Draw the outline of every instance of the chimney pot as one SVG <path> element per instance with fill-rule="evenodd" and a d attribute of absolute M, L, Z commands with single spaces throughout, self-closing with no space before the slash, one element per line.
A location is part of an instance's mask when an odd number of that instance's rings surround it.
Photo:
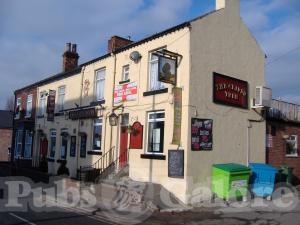
<path fill-rule="evenodd" d="M 72 52 L 75 53 L 77 52 L 77 45 L 76 44 L 72 44 Z"/>
<path fill-rule="evenodd" d="M 71 50 L 71 43 L 66 43 L 65 50 L 65 52 L 70 52 Z"/>

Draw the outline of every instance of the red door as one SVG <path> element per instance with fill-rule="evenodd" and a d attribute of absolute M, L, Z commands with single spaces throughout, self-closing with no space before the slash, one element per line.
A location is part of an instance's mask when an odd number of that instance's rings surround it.
<path fill-rule="evenodd" d="M 42 159 L 47 157 L 48 146 L 48 142 L 46 138 L 41 138 L 40 141 L 40 158 Z"/>
<path fill-rule="evenodd" d="M 128 156 L 128 147 L 127 149 L 128 143 L 128 136 L 127 127 L 121 127 L 120 138 L 120 150 L 119 161 L 121 169 L 123 167 L 127 164 Z"/>

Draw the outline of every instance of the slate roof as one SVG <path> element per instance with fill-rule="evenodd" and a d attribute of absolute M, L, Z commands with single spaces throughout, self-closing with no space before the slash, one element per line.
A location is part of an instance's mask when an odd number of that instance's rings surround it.
<path fill-rule="evenodd" d="M 4 110 L 0 110 L 0 129 L 3 129 L 12 128 L 13 124 L 13 113 L 9 111 Z"/>
<path fill-rule="evenodd" d="M 223 9 L 219 9 L 219 10 L 214 10 L 205 14 L 192 19 L 170 28 L 157 33 L 138 41 L 132 43 L 123 47 L 117 49 L 112 53 L 117 54 L 145 43 L 161 37 L 169 34 L 178 30 L 191 26 L 191 23 L 195 21 L 203 18 L 218 11 Z M 65 72 L 61 72 L 55 75 L 54 75 L 42 80 L 21 88 L 15 91 L 15 93 L 23 90 L 29 88 L 36 86 L 40 86 L 54 81 L 55 80 L 60 80 L 73 75 L 77 74 L 81 72 L 82 67 L 93 63 L 109 57 L 111 56 L 111 52 L 101 56 L 84 63 L 80 65 L 74 69 L 70 71 Z"/>

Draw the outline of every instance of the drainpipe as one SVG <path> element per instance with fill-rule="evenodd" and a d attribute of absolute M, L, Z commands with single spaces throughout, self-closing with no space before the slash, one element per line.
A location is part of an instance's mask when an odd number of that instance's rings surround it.
<path fill-rule="evenodd" d="M 113 83 L 112 98 L 112 104 L 111 102 L 112 112 L 114 109 L 114 95 L 115 87 L 116 71 L 116 67 L 117 59 L 116 54 L 113 50 L 111 54 L 114 58 L 114 62 L 113 77 Z M 109 144 L 110 148 L 109 149 L 113 148 L 112 147 L 112 140 L 113 130 L 113 126 L 111 126 L 110 133 L 110 146 Z M 111 161 L 112 156 L 110 155 L 109 157 Z M 116 148 L 117 150 L 117 145 Z"/>
<path fill-rule="evenodd" d="M 79 107 L 82 107 L 82 96 L 83 88 L 84 76 L 84 72 L 86 67 L 84 66 L 83 65 L 81 72 L 81 81 L 80 94 L 79 103 Z M 76 157 L 76 168 L 78 171 L 79 160 L 79 156 L 80 152 L 78 151 L 80 146 L 80 142 L 79 137 L 78 135 L 78 140 L 75 142 L 77 142 L 76 145 L 77 152 Z M 79 118 L 77 126 L 77 132 L 79 135 L 80 128 L 80 124 L 81 120 Z"/>

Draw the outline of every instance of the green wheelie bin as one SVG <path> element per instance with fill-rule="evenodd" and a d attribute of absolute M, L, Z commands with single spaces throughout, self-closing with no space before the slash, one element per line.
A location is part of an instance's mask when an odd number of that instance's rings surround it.
<path fill-rule="evenodd" d="M 236 199 L 243 199 L 243 201 L 247 200 L 248 188 L 249 180 L 251 172 L 251 169 L 243 165 L 234 163 L 230 163 L 228 164 L 214 164 L 212 167 L 212 193 L 217 197 L 227 201 L 233 198 Z"/>

